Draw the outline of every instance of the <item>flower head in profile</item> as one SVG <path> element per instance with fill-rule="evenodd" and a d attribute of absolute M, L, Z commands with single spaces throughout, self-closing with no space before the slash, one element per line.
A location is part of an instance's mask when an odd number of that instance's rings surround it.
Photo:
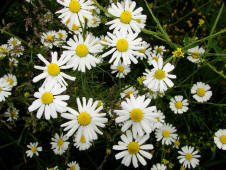
<path fill-rule="evenodd" d="M 56 32 L 54 31 L 49 31 L 47 32 L 42 34 L 41 37 L 41 43 L 46 47 L 50 49 L 54 48 L 53 47 L 53 46 L 57 46 L 58 43 L 56 39 Z"/>
<path fill-rule="evenodd" d="M 198 166 L 199 165 L 199 161 L 200 155 L 198 155 L 198 151 L 197 150 L 196 151 L 194 147 L 190 146 L 185 146 L 180 149 L 182 150 L 177 152 L 181 155 L 177 157 L 179 160 L 180 164 L 181 164 L 186 168 L 194 168 Z"/>
<path fill-rule="evenodd" d="M 123 31 L 121 30 L 128 31 L 132 31 L 132 30 L 137 33 L 141 32 L 141 28 L 144 28 L 147 16 L 142 14 L 143 9 L 144 8 L 140 7 L 136 9 L 136 3 L 135 1 L 125 0 L 120 3 L 118 1 L 117 4 L 113 3 L 112 3 L 111 7 L 108 10 L 109 13 L 116 17 L 116 19 L 114 19 L 111 21 L 106 23 L 106 25 L 110 25 L 109 29 L 114 31 L 112 32 L 114 33 L 117 31 Z"/>
<path fill-rule="evenodd" d="M 149 135 L 147 134 L 142 136 L 134 137 L 131 131 L 127 130 L 129 131 L 126 131 L 126 134 L 121 135 L 121 141 L 118 142 L 118 145 L 114 145 L 112 149 L 122 151 L 115 155 L 115 157 L 117 160 L 122 158 L 122 159 L 121 163 L 128 167 L 131 163 L 131 161 L 133 165 L 136 169 L 139 165 L 138 164 L 139 161 L 144 167 L 147 163 L 146 160 L 143 158 L 150 159 L 152 158 L 152 153 L 151 155 L 148 151 L 153 149 L 154 148 L 152 144 L 143 144 L 149 139 Z"/>
<path fill-rule="evenodd" d="M 0 102 L 5 101 L 6 98 L 11 95 L 12 86 L 6 81 L 5 80 L 4 78 L 0 78 Z"/>
<path fill-rule="evenodd" d="M 121 129 L 123 133 L 131 127 L 132 129 L 133 136 L 136 137 L 137 135 L 142 136 L 146 133 L 149 134 L 153 129 L 153 123 L 157 121 L 154 117 L 156 114 L 156 107 L 154 106 L 147 106 L 151 103 L 151 99 L 145 99 L 145 96 L 139 96 L 135 98 L 133 95 L 130 95 L 130 98 L 126 98 L 126 101 L 121 102 L 121 106 L 122 110 L 114 110 L 114 112 L 119 116 L 115 119 L 116 123 L 124 123 Z"/>
<path fill-rule="evenodd" d="M 73 162 L 70 162 L 66 165 L 68 166 L 67 170 L 80 170 L 80 166 L 79 165 L 76 161 L 71 161 Z"/>
<path fill-rule="evenodd" d="M 112 72 L 110 73 L 117 73 L 116 76 L 116 77 L 121 78 L 125 78 L 126 75 L 131 71 L 130 66 L 131 65 L 125 65 L 120 62 L 119 63 L 117 66 L 113 65 L 111 65 Z"/>
<path fill-rule="evenodd" d="M 67 95 L 58 95 L 60 94 L 66 90 L 66 87 L 60 87 L 61 86 L 57 84 L 53 85 L 43 86 L 39 88 L 39 92 L 35 92 L 33 96 L 37 99 L 28 107 L 29 112 L 31 112 L 38 109 L 36 117 L 39 119 L 42 117 L 44 111 L 44 113 L 45 119 L 48 120 L 52 117 L 53 119 L 57 118 L 57 112 L 61 113 L 66 111 L 67 109 L 67 103 L 64 101 L 69 99 L 69 96 Z"/>
<path fill-rule="evenodd" d="M 176 75 L 170 74 L 168 73 L 170 72 L 175 68 L 172 64 L 168 63 L 164 65 L 163 64 L 163 59 L 161 58 L 159 58 L 157 62 L 154 60 L 153 59 L 152 63 L 154 67 L 151 71 L 147 69 L 146 68 L 146 72 L 143 74 L 146 76 L 146 80 L 144 80 L 143 84 L 148 88 L 152 90 L 152 91 L 156 91 L 163 92 L 167 90 L 169 86 L 170 87 L 173 87 L 174 83 L 170 80 L 176 78 Z"/>
<path fill-rule="evenodd" d="M 126 87 L 125 85 L 125 90 L 124 91 L 120 93 L 121 98 L 127 97 L 127 98 L 131 97 L 129 96 L 132 95 L 136 97 L 138 93 L 138 91 L 135 87 L 127 85 Z"/>
<path fill-rule="evenodd" d="M 158 163 L 154 165 L 153 165 L 151 169 L 152 170 L 167 170 L 167 167 L 163 164 Z"/>
<path fill-rule="evenodd" d="M 197 46 L 195 47 L 194 47 L 190 49 L 188 49 L 189 54 L 188 55 L 187 59 L 192 62 L 195 63 L 200 63 L 201 61 L 201 55 L 205 53 L 205 49 L 201 47 Z"/>
<path fill-rule="evenodd" d="M 81 136 L 84 136 L 84 140 L 89 142 L 98 139 L 97 133 L 98 134 L 102 135 L 103 134 L 100 130 L 99 128 L 104 128 L 108 120 L 106 117 L 105 119 L 106 113 L 100 113 L 103 108 L 103 106 L 97 107 L 98 103 L 98 101 L 94 102 L 92 98 L 90 98 L 87 103 L 87 101 L 85 97 L 82 98 L 82 104 L 79 98 L 77 98 L 78 111 L 68 108 L 68 113 L 65 113 L 61 114 L 62 117 L 69 120 L 69 121 L 61 125 L 61 127 L 65 127 L 63 131 L 68 131 L 66 135 L 69 137 L 72 136 L 77 130 L 77 138 L 76 136 L 77 141 L 83 140 Z"/>
<path fill-rule="evenodd" d="M 98 53 L 102 51 L 102 48 L 100 44 L 99 43 L 99 39 L 95 37 L 90 33 L 87 33 L 87 34 L 84 40 L 83 37 L 81 33 L 77 34 L 79 35 L 74 35 L 72 40 L 72 38 L 71 37 L 67 43 L 68 46 L 64 46 L 62 47 L 66 50 L 63 51 L 63 56 L 70 56 L 71 58 L 72 59 L 68 62 L 72 64 L 73 70 L 76 70 L 84 72 L 85 72 L 87 68 L 89 71 L 92 67 L 96 67 L 96 64 L 100 62 L 99 61 L 98 57 L 96 57 Z"/>
<path fill-rule="evenodd" d="M 87 140 L 83 134 L 81 137 L 77 135 L 77 132 L 74 136 L 73 142 L 74 140 L 74 145 L 78 150 L 79 148 L 79 151 L 87 150 L 92 146 L 92 142 L 91 144 L 92 141 L 87 141 Z"/>
<path fill-rule="evenodd" d="M 26 152 L 27 156 L 28 157 L 32 158 L 34 154 L 35 155 L 37 156 L 40 154 L 38 152 L 42 151 L 42 147 L 39 146 L 38 148 L 38 142 L 32 143 L 31 141 L 29 145 L 27 145 L 28 149 Z"/>
<path fill-rule="evenodd" d="M 6 74 L 8 75 L 4 75 L 4 77 L 3 77 L 8 84 L 9 84 L 11 88 L 17 85 L 17 79 L 15 75 L 11 74 Z"/>
<path fill-rule="evenodd" d="M 58 60 L 57 57 L 57 52 L 52 52 L 51 55 L 52 61 L 50 62 L 45 59 L 41 54 L 38 54 L 38 58 L 46 65 L 44 66 L 38 66 L 36 65 L 33 67 L 44 72 L 33 78 L 33 82 L 37 82 L 42 79 L 46 79 L 45 80 L 43 84 L 45 87 L 45 85 L 50 86 L 48 85 L 59 83 L 62 87 L 68 85 L 64 78 L 67 79 L 74 81 L 75 79 L 75 77 L 70 76 L 61 71 L 73 67 L 70 65 L 66 65 L 66 63 L 70 60 L 70 56 L 61 56 Z"/>
<path fill-rule="evenodd" d="M 18 119 L 19 115 L 19 110 L 17 110 L 17 109 L 13 107 L 14 108 L 8 108 L 6 112 L 4 114 L 5 117 L 8 117 L 7 121 L 13 121 Z"/>
<path fill-rule="evenodd" d="M 62 155 L 68 148 L 69 142 L 67 141 L 68 137 L 63 135 L 63 134 L 60 135 L 56 133 L 54 137 L 55 138 L 51 138 L 52 142 L 51 141 L 52 148 L 55 154 L 58 155 Z"/>

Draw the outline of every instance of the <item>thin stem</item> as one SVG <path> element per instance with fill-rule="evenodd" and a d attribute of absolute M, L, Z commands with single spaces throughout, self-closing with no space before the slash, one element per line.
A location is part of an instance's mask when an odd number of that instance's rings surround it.
<path fill-rule="evenodd" d="M 201 103 L 197 102 L 193 102 L 191 103 L 200 104 L 204 104 L 213 105 L 218 107 L 222 107 L 226 106 L 226 104 L 221 104 L 208 102 Z"/>
<path fill-rule="evenodd" d="M 207 62 L 205 62 L 206 65 L 215 72 L 219 75 L 225 79 L 226 79 L 226 75 L 222 74 L 224 73 L 222 72 L 217 71 L 217 70 L 214 66 Z"/>
<path fill-rule="evenodd" d="M 167 42 L 165 39 L 163 39 L 159 36 L 160 34 L 156 32 L 152 31 L 142 28 L 141 31 L 145 33 L 153 36 L 158 39 L 162 41 Z"/>
<path fill-rule="evenodd" d="M 98 8 L 107 14 L 112 18 L 118 18 L 107 11 L 109 10 L 106 9 L 97 2 L 97 0 L 92 0 Z"/>

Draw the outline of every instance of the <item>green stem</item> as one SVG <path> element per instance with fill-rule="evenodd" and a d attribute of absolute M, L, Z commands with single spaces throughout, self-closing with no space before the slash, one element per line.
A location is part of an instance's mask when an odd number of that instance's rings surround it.
<path fill-rule="evenodd" d="M 92 0 L 98 8 L 107 14 L 112 18 L 118 18 L 107 11 L 109 10 L 106 9 L 97 2 L 97 0 Z"/>
<path fill-rule="evenodd" d="M 217 71 L 217 69 L 209 63 L 207 62 L 205 62 L 206 65 L 215 72 L 219 75 L 225 79 L 226 79 L 226 75 L 222 74 L 224 73 L 222 72 Z"/>
<path fill-rule="evenodd" d="M 176 49 L 177 47 L 177 45 L 172 42 L 168 35 L 165 31 L 161 25 L 159 21 L 155 16 L 152 11 L 152 10 L 149 6 L 149 5 L 146 0 L 144 0 L 149 12 L 150 12 L 151 15 L 153 19 L 157 25 L 158 28 L 162 34 L 162 35 L 170 47 Z"/>
<path fill-rule="evenodd" d="M 12 37 L 14 37 L 21 41 L 22 43 L 29 47 L 31 46 L 28 44 L 29 43 L 19 37 L 9 32 L 2 29 L 0 29 L 1 33 L 3 33 Z"/>
<path fill-rule="evenodd" d="M 221 104 L 208 102 L 201 103 L 197 102 L 193 102 L 191 103 L 200 104 L 204 104 L 213 105 L 218 107 L 222 107 L 226 106 L 226 104 Z"/>
<path fill-rule="evenodd" d="M 205 53 L 205 56 L 215 56 L 226 57 L 226 54 L 220 53 Z"/>
<path fill-rule="evenodd" d="M 156 32 L 152 31 L 142 28 L 141 30 L 142 32 L 153 36 L 158 39 L 162 41 L 167 42 L 165 39 L 163 39 L 159 36 L 160 34 Z"/>
<path fill-rule="evenodd" d="M 184 47 L 182 50 L 185 51 L 194 45 L 198 43 L 202 42 L 206 40 L 208 40 L 217 36 L 221 34 L 226 32 L 226 29 L 224 29 L 216 33 L 203 38 L 199 40 L 193 42 Z"/>

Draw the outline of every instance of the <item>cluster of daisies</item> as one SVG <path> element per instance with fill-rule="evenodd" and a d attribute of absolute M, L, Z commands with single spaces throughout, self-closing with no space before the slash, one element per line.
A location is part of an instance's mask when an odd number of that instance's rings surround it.
<path fill-rule="evenodd" d="M 101 20 L 99 16 L 100 12 L 94 5 L 93 1 L 89 0 L 57 0 L 64 8 L 56 12 L 63 23 L 68 27 L 69 31 L 62 30 L 43 33 L 41 41 L 44 46 L 51 49 L 55 47 L 64 49 L 59 58 L 57 52 L 51 52 L 51 62 L 39 53 L 37 56 L 45 65 L 41 66 L 35 65 L 34 68 L 39 70 L 43 73 L 32 78 L 34 83 L 43 80 L 41 87 L 34 94 L 35 99 L 28 109 L 30 113 L 37 110 L 36 117 L 39 119 L 43 117 L 47 120 L 53 119 L 57 119 L 59 114 L 66 122 L 60 125 L 67 134 L 56 134 L 51 140 L 52 148 L 55 154 L 62 155 L 68 149 L 70 137 L 73 137 L 74 146 L 81 151 L 89 149 L 94 141 L 98 139 L 98 135 L 103 135 L 102 129 L 108 121 L 106 113 L 103 113 L 103 106 L 92 98 L 86 99 L 85 97 L 76 99 L 77 109 L 73 109 L 68 106 L 67 102 L 71 96 L 65 94 L 68 84 L 66 80 L 75 81 L 75 77 L 65 73 L 65 70 L 73 69 L 77 71 L 86 72 L 105 60 L 109 58 L 108 62 L 111 64 L 112 73 L 119 78 L 125 78 L 131 70 L 131 64 L 138 64 L 139 60 L 146 59 L 151 69 L 146 69 L 141 78 L 139 79 L 148 91 L 148 95 L 138 95 L 138 91 L 133 86 L 127 86 L 121 94 L 122 101 L 118 110 L 112 110 L 116 115 L 115 123 L 120 127 L 123 133 L 120 137 L 119 143 L 112 148 L 120 152 L 115 155 L 116 160 L 121 159 L 121 163 L 128 167 L 131 163 L 136 169 L 140 164 L 147 165 L 146 159 L 152 159 L 153 155 L 149 152 L 155 148 L 150 142 L 150 137 L 153 133 L 157 141 L 164 145 L 173 145 L 178 151 L 178 156 L 179 162 L 185 168 L 194 168 L 199 165 L 199 158 L 201 157 L 195 147 L 186 145 L 179 149 L 180 144 L 176 127 L 169 123 L 165 122 L 165 115 L 154 106 L 150 106 L 151 100 L 157 98 L 158 96 L 163 97 L 166 91 L 174 86 L 173 80 L 177 76 L 171 73 L 175 67 L 169 63 L 164 63 L 163 57 L 166 51 L 165 46 L 155 46 L 152 48 L 149 43 L 143 41 L 139 34 L 145 26 L 147 16 L 142 14 L 143 8 L 136 6 L 136 1 L 126 0 L 120 2 L 112 3 L 108 10 L 107 16 L 114 16 L 114 18 L 105 24 L 110 26 L 106 36 L 96 37 L 91 33 L 86 31 L 88 27 L 95 27 L 99 25 Z M 198 81 L 191 89 L 194 99 L 200 102 L 205 102 L 209 100 L 212 95 L 209 85 Z M 169 105 L 172 111 L 177 114 L 181 114 L 188 111 L 188 100 L 179 95 L 172 98 Z M 219 130 L 216 134 L 214 140 L 219 148 L 225 149 L 226 135 L 224 130 Z M 29 144 L 27 153 L 28 158 L 38 154 L 42 149 L 37 142 Z M 189 51 L 193 59 L 199 59 L 204 52 L 202 48 L 195 47 Z M 163 164 L 155 164 L 151 169 L 168 168 Z M 69 166 L 79 166 L 75 163 L 71 163 Z"/>
<path fill-rule="evenodd" d="M 16 66 L 18 65 L 18 61 L 17 57 L 18 59 L 22 54 L 23 56 L 24 49 L 23 44 L 22 46 L 21 41 L 14 37 L 12 37 L 8 40 L 7 44 L 4 44 L 0 45 L 0 60 L 1 60 L 6 57 L 8 57 L 9 62 L 9 66 Z"/>

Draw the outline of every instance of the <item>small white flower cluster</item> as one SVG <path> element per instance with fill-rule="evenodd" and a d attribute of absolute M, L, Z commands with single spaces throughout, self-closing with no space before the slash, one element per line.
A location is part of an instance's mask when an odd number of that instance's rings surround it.
<path fill-rule="evenodd" d="M 9 66 L 16 66 L 18 65 L 18 61 L 17 58 L 19 58 L 22 54 L 23 56 L 24 49 L 23 44 L 22 46 L 21 41 L 16 38 L 12 37 L 8 40 L 8 43 L 6 44 L 0 45 L 0 60 L 6 57 L 6 56 L 9 57 Z"/>

